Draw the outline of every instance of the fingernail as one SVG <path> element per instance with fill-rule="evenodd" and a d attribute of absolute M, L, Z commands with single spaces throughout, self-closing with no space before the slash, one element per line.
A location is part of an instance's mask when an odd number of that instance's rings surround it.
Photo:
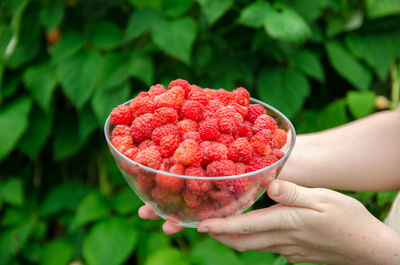
<path fill-rule="evenodd" d="M 202 226 L 198 227 L 197 231 L 198 229 L 198 232 L 206 233 L 209 232 L 209 228 L 206 226 Z"/>
<path fill-rule="evenodd" d="M 281 195 L 283 192 L 283 186 L 279 181 L 275 181 L 272 185 L 271 190 L 272 195 L 277 197 Z"/>

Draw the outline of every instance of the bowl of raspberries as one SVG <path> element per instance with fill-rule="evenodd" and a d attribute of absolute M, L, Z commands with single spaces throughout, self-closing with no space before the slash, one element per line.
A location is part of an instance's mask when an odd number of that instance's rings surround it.
<path fill-rule="evenodd" d="M 122 174 L 135 193 L 146 203 L 150 205 L 161 217 L 186 227 L 196 227 L 199 221 L 210 218 L 223 217 L 239 214 L 247 209 L 265 192 L 265 188 L 280 172 L 294 145 L 296 136 L 294 128 L 289 119 L 276 109 L 262 102 L 252 98 L 246 88 L 240 87 L 230 92 L 223 89 L 214 90 L 193 85 L 182 79 L 177 79 L 170 82 L 167 88 L 159 84 L 153 86 L 146 92 L 141 92 L 133 99 L 114 108 L 105 123 L 105 137 L 115 161 Z"/>

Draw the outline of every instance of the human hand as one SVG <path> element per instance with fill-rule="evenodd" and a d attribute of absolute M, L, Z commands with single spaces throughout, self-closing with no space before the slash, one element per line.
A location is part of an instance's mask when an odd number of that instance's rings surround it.
<path fill-rule="evenodd" d="M 207 232 L 218 241 L 239 251 L 253 250 L 280 253 L 293 263 L 304 262 L 336 264 L 400 264 L 400 240 L 398 235 L 369 213 L 361 203 L 352 198 L 331 190 L 316 188 L 312 189 L 298 186 L 290 182 L 275 180 L 268 187 L 268 193 L 271 198 L 280 203 L 271 207 L 250 212 L 240 215 L 224 218 L 218 218 L 201 221 L 198 227 L 198 232 Z"/>
<path fill-rule="evenodd" d="M 160 218 L 150 205 L 146 204 L 145 205 L 139 208 L 138 213 L 140 218 L 145 219 L 156 220 L 160 219 Z M 167 219 L 164 223 L 162 227 L 164 233 L 169 234 L 173 234 L 178 232 L 184 229 L 184 227 L 182 227 Z"/>

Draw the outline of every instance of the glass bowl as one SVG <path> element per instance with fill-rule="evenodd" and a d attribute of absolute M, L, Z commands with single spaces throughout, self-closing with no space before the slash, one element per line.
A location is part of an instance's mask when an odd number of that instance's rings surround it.
<path fill-rule="evenodd" d="M 276 178 L 284 165 L 294 146 L 296 135 L 294 127 L 288 118 L 279 111 L 267 104 L 255 99 L 251 98 L 249 102 L 260 104 L 267 110 L 267 114 L 273 117 L 276 121 L 279 127 L 287 132 L 287 141 L 285 145 L 281 150 L 285 155 L 279 160 L 269 166 L 253 172 L 239 175 L 219 177 L 201 177 L 177 175 L 153 169 L 142 165 L 126 157 L 115 148 L 111 143 L 111 133 L 114 126 L 108 117 L 106 121 L 104 130 L 107 143 L 115 161 L 123 176 L 133 190 L 142 201 L 150 205 L 160 217 L 171 221 L 181 226 L 195 228 L 201 220 L 212 218 L 229 216 L 239 214 L 247 209 L 265 193 L 265 189 L 272 180 Z M 199 190 L 199 194 L 185 193 L 185 190 L 176 193 L 164 191 L 155 185 L 155 179 L 158 174 L 175 178 L 180 178 L 185 182 L 185 186 L 194 186 Z M 129 101 L 124 104 L 129 104 Z"/>

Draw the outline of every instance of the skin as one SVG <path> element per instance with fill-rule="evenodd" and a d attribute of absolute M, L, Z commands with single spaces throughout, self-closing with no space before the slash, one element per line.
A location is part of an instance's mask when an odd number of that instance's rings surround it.
<path fill-rule="evenodd" d="M 400 165 L 399 161 L 400 153 L 400 109 L 396 110 L 381 112 L 337 128 L 316 133 L 299 136 L 294 150 L 277 180 L 273 181 L 267 188 L 269 196 L 279 204 L 266 208 L 231 217 L 210 219 L 200 222 L 197 228 L 199 232 L 207 232 L 218 241 L 239 251 L 254 250 L 264 252 L 273 252 L 282 254 L 292 263 L 305 262 L 332 264 L 380 264 L 400 264 L 400 236 L 369 213 L 361 203 L 352 198 L 328 189 L 303 187 L 320 187 L 347 190 L 379 191 L 400 189 Z M 139 209 L 139 216 L 146 219 L 159 219 L 150 206 L 144 206 Z M 184 229 L 167 220 L 162 227 L 168 235 Z"/>

